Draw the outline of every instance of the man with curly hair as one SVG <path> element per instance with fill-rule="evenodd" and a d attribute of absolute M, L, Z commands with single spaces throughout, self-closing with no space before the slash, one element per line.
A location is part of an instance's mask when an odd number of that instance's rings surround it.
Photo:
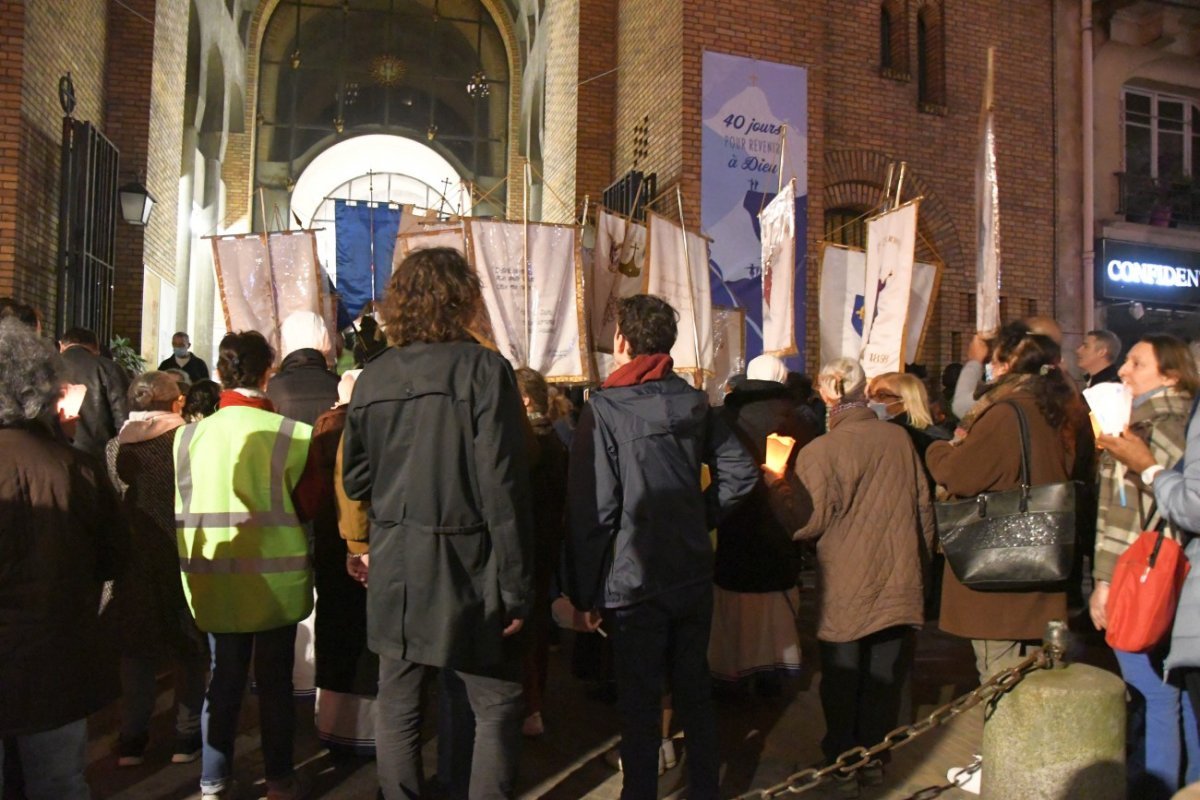
<path fill-rule="evenodd" d="M 383 795 L 390 800 L 427 796 L 420 755 L 421 683 L 429 667 L 451 671 L 463 683 L 476 719 L 469 794 L 473 798 L 514 797 L 522 710 L 521 652 L 517 638 L 532 605 L 532 524 L 522 402 L 512 368 L 501 355 L 477 343 L 468 330 L 481 307 L 480 283 L 459 252 L 445 247 L 412 251 L 394 271 L 379 313 L 393 346 L 373 356 L 358 379 L 348 410 L 343 443 L 343 486 L 351 499 L 371 501 L 370 574 L 368 585 L 368 644 L 380 657 L 376 736 L 378 772 Z"/>

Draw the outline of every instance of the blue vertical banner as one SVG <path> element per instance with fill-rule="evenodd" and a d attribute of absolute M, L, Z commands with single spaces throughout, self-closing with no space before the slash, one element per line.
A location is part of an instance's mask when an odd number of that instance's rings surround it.
<path fill-rule="evenodd" d="M 336 284 L 341 303 L 350 318 L 356 318 L 369 301 L 382 298 L 392 271 L 392 261 L 402 210 L 374 203 L 352 203 L 342 200 L 335 200 Z"/>
<path fill-rule="evenodd" d="M 703 58 L 702 135 L 702 227 L 711 240 L 710 275 L 713 304 L 744 308 L 746 319 L 746 359 L 762 353 L 762 274 L 759 212 L 775 197 L 781 184 L 796 180 L 795 327 L 799 354 L 786 358 L 790 368 L 803 371 L 806 316 L 807 174 L 807 73 L 806 68 L 705 51 Z"/>

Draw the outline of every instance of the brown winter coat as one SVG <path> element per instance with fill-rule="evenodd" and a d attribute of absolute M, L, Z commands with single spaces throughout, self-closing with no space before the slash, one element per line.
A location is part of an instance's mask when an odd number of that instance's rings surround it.
<path fill-rule="evenodd" d="M 940 441 L 930 446 L 926 454 L 926 462 L 936 482 L 945 488 L 952 498 L 969 498 L 984 492 L 1016 488 L 1019 484 L 1021 450 L 1018 418 L 1012 406 L 998 401 L 977 417 L 965 438 L 958 445 Z M 940 628 L 946 632 L 973 639 L 1023 640 L 1042 638 L 1047 620 L 1066 619 L 1066 600 L 1064 592 L 1012 592 L 976 591 L 962 586 L 946 564 L 941 604 Z M 1061 482 L 1069 479 L 1074 455 L 1065 444 L 1063 431 L 1051 427 L 1030 392 L 1021 390 L 1004 398 L 1019 403 L 1028 420 L 1031 442 L 1031 480 L 1034 485 Z"/>
<path fill-rule="evenodd" d="M 817 637 L 824 642 L 850 642 L 895 625 L 920 625 L 923 621 L 923 576 L 934 534 L 934 519 L 927 481 L 912 442 L 903 428 L 877 419 L 872 410 L 851 406 L 832 417 L 828 434 L 816 438 L 798 454 L 793 474 L 773 487 L 772 504 L 779 516 L 791 526 L 795 540 L 816 539 L 819 585 Z"/>
<path fill-rule="evenodd" d="M 58 441 L 38 423 L 0 428 L 0 655 L 0 737 L 51 730 L 84 717 L 112 701 L 117 695 L 115 633 L 98 612 L 103 581 L 116 577 L 127 550 L 126 530 L 116 496 L 100 461 Z"/>

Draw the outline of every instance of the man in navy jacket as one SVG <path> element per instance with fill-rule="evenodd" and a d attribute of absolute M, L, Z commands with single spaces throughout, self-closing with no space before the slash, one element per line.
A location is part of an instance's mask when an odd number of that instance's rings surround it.
<path fill-rule="evenodd" d="M 706 396 L 674 373 L 669 353 L 677 335 L 677 311 L 658 297 L 639 295 L 620 301 L 614 347 L 615 370 L 583 411 L 573 441 L 569 473 L 568 593 L 577 608 L 600 612 L 589 615 L 591 626 L 603 625 L 612 641 L 622 723 L 623 800 L 656 797 L 662 695 L 668 688 L 685 731 L 688 749 L 689 797 L 698 800 L 717 797 L 719 757 L 710 692 L 707 652 L 712 613 L 713 551 L 709 532 L 759 481 L 760 470 L 727 426 L 709 408 Z M 708 465 L 711 482 L 705 491 L 702 487 L 702 465 Z"/>

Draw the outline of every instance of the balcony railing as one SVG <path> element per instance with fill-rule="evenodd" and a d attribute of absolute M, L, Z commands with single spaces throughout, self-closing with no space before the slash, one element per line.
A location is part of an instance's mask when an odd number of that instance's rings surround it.
<path fill-rule="evenodd" d="M 1171 178 L 1161 178 L 1123 173 L 1116 173 L 1119 185 L 1119 213 L 1124 215 L 1129 222 L 1165 227 L 1200 228 L 1200 182 L 1181 177 Z"/>

